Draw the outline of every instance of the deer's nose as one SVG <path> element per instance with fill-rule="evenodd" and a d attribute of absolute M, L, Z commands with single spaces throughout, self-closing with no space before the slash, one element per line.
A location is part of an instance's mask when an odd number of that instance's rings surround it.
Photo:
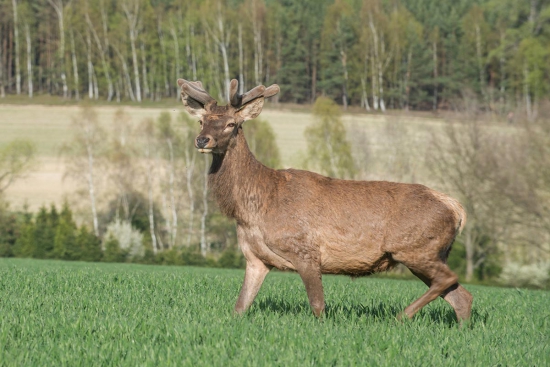
<path fill-rule="evenodd" d="M 201 136 L 200 136 L 196 138 L 196 144 L 198 148 L 205 148 L 208 143 L 209 143 L 210 139 L 209 137 Z"/>

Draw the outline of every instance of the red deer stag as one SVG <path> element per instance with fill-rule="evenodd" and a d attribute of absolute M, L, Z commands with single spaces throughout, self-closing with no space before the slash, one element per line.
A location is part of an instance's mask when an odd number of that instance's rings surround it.
<path fill-rule="evenodd" d="M 453 241 L 465 224 L 466 214 L 457 200 L 418 184 L 408 184 L 378 181 L 354 181 L 329 178 L 307 171 L 291 169 L 281 170 L 270 169 L 255 159 L 248 146 L 242 128 L 243 122 L 257 117 L 263 109 L 264 99 L 279 93 L 277 84 L 266 88 L 262 84 L 242 95 L 237 93 L 238 81 L 232 80 L 230 86 L 230 103 L 222 107 L 203 89 L 201 81 L 191 82 L 179 78 L 183 104 L 189 113 L 200 118 L 201 131 L 194 141 L 199 152 L 212 154 L 213 158 L 208 177 L 208 182 L 221 211 L 226 215 L 236 220 L 239 245 L 246 259 L 245 277 L 235 308 L 236 313 L 241 314 L 249 308 L 258 292 L 265 277 L 271 268 L 297 271 L 304 283 L 313 313 L 318 317 L 323 313 L 325 306 L 321 274 L 343 274 L 358 276 L 389 270 L 398 263 L 404 264 L 429 287 L 428 291 L 404 310 L 404 314 L 410 318 L 425 305 L 440 296 L 454 307 L 458 321 L 470 318 L 473 296 L 457 282 L 458 278 L 446 264 Z"/>

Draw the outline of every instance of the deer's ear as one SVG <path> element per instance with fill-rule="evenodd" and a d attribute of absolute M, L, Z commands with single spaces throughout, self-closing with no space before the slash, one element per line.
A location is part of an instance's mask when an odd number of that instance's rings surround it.
<path fill-rule="evenodd" d="M 235 116 L 242 121 L 250 120 L 256 118 L 261 112 L 263 108 L 264 102 L 264 98 L 260 97 L 255 99 L 248 103 L 236 112 Z"/>

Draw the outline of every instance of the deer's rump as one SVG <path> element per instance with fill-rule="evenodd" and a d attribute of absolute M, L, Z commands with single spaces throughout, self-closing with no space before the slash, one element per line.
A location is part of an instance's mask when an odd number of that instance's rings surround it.
<path fill-rule="evenodd" d="M 350 181 L 333 179 L 303 171 L 288 170 L 284 190 L 285 196 L 277 196 L 279 211 L 267 214 L 267 226 L 263 228 L 264 245 L 277 257 L 293 262 L 308 258 L 314 258 L 320 262 L 322 273 L 362 275 L 388 270 L 395 265 L 394 255 L 405 252 L 437 258 L 445 256 L 465 218 L 463 210 L 456 200 L 421 185 L 370 181 Z"/>

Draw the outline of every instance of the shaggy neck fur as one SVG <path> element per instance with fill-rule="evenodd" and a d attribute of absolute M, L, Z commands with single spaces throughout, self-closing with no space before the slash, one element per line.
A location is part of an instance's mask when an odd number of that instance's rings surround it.
<path fill-rule="evenodd" d="M 277 196 L 277 184 L 281 178 L 279 172 L 265 166 L 257 160 L 250 151 L 241 128 L 239 128 L 237 135 L 228 148 L 225 154 L 213 154 L 213 160 L 210 169 L 208 183 L 222 213 L 237 220 L 241 224 L 248 224 L 260 215 L 266 212 L 269 207 L 269 203 Z"/>

